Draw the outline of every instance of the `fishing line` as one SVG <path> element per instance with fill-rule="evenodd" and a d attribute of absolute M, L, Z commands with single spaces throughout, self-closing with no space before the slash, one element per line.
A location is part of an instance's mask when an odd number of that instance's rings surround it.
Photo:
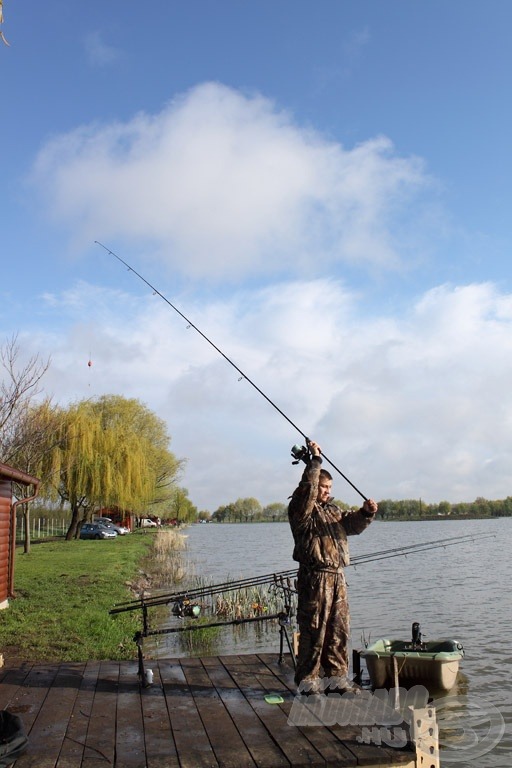
<path fill-rule="evenodd" d="M 123 259 L 110 249 L 98 241 L 93 241 L 100 246 L 110 255 L 114 257 L 151 289 L 154 295 L 157 295 L 169 306 L 187 323 L 187 327 L 192 328 L 226 360 L 240 375 L 240 380 L 244 379 L 305 439 L 308 445 L 309 439 L 304 431 L 287 416 L 282 409 L 267 396 L 239 367 L 178 308 L 163 294 L 142 275 Z M 322 452 L 322 459 L 326 461 L 366 502 L 368 499 L 336 465 Z"/>

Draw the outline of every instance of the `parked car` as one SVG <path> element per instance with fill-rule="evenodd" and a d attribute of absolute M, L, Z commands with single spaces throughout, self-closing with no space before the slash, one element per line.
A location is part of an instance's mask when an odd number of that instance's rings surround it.
<path fill-rule="evenodd" d="M 149 518 L 141 518 L 140 521 L 140 526 L 143 527 L 158 527 L 157 523 Z"/>
<path fill-rule="evenodd" d="M 108 528 L 115 530 L 118 535 L 124 535 L 130 532 L 130 529 L 126 527 L 113 522 L 110 518 L 97 518 L 95 522 L 97 522 L 103 525 Z"/>
<path fill-rule="evenodd" d="M 109 539 L 117 537 L 117 533 L 113 528 L 109 528 L 98 522 L 93 523 L 86 523 L 82 525 L 80 532 L 80 539 Z"/>

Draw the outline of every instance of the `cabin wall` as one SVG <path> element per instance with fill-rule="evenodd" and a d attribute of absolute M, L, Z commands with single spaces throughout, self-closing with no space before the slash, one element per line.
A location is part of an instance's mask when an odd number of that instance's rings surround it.
<path fill-rule="evenodd" d="M 15 536 L 15 530 L 12 530 L 11 508 L 12 500 L 12 480 L 5 478 L 0 478 L 0 609 L 7 607 L 8 603 L 8 599 L 12 586 L 9 582 L 10 578 L 10 564 L 12 541 L 12 536 Z"/>

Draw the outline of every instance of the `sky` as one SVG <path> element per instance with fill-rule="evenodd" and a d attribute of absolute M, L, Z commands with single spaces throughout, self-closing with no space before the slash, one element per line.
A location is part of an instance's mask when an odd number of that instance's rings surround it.
<path fill-rule="evenodd" d="M 512 223 L 511 3 L 506 0 L 259 0 L 154 0 L 150 3 L 4 0 L 0 67 L 2 91 L 0 203 L 1 231 L 0 344 L 17 335 L 22 361 L 36 355 L 50 362 L 43 389 L 60 405 L 109 393 L 138 399 L 167 423 L 173 453 L 186 461 L 180 482 L 199 509 L 208 510 L 251 495 L 264 504 L 288 500 L 302 469 L 291 464 L 290 447 L 308 435 L 334 465 L 334 496 L 354 505 L 364 498 L 459 502 L 512 496 Z M 112 255 L 127 261 L 158 293 Z"/>

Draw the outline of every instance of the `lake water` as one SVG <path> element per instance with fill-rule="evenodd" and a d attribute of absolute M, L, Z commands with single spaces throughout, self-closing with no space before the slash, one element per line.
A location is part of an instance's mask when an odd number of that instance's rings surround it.
<path fill-rule="evenodd" d="M 512 687 L 511 670 L 512 652 L 510 636 L 512 609 L 509 560 L 512 542 L 512 518 L 490 520 L 399 522 L 376 522 L 361 535 L 350 539 L 352 557 L 393 548 L 469 534 L 475 538 L 465 543 L 368 563 L 347 569 L 351 615 L 353 647 L 358 648 L 381 637 L 410 639 L 412 621 L 420 622 L 424 640 L 446 637 L 454 638 L 463 643 L 466 652 L 456 688 L 438 709 L 438 720 L 461 717 L 457 727 L 452 724 L 442 764 L 473 768 L 509 768 L 512 764 Z M 291 555 L 293 543 L 288 523 L 260 524 L 215 524 L 190 526 L 187 530 L 188 558 L 196 575 L 219 582 L 287 570 L 296 567 Z M 279 651 L 279 630 L 267 622 L 256 626 L 220 630 L 213 653 L 274 652 Z M 183 637 L 168 634 L 160 642 L 158 655 L 175 655 Z M 495 534 L 492 538 L 480 538 L 489 533 Z M 500 739 L 503 722 L 506 730 Z"/>

